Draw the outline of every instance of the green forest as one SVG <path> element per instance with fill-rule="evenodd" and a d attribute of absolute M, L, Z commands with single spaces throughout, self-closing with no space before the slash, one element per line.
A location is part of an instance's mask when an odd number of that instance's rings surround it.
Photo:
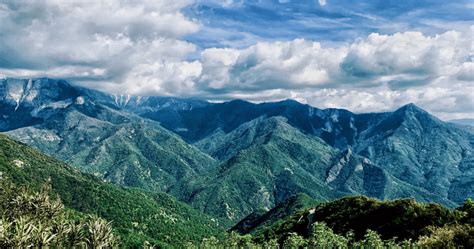
<path fill-rule="evenodd" d="M 234 231 L 218 236 L 210 236 L 198 241 L 188 241 L 180 246 L 187 248 L 472 248 L 474 244 L 474 202 L 467 199 L 464 205 L 454 210 L 449 210 L 434 204 L 421 204 L 411 200 L 400 200 L 384 202 L 364 197 L 350 197 L 300 210 L 283 219 L 262 227 L 256 233 L 241 235 Z M 27 187 L 19 187 L 3 176 L 0 182 L 0 247 L 5 248 L 19 247 L 26 248 L 58 247 L 63 248 L 91 248 L 140 247 L 136 244 L 132 245 L 129 237 L 120 237 L 120 233 L 111 221 L 107 221 L 95 215 L 88 215 L 65 207 L 58 196 L 52 198 L 51 183 L 45 183 L 39 191 L 34 191 Z M 171 247 L 145 240 L 140 246 L 146 248 Z M 172 236 L 187 238 L 188 234 L 168 233 Z M 125 214 L 124 219 L 128 218 Z"/>

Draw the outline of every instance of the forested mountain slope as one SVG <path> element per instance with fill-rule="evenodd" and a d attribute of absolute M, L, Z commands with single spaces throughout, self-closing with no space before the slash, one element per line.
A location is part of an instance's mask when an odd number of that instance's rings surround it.
<path fill-rule="evenodd" d="M 164 193 L 153 193 L 131 188 L 126 188 L 106 183 L 91 175 L 82 173 L 75 169 L 53 158 L 42 154 L 36 150 L 25 145 L 14 141 L 3 135 L 0 135 L 0 178 L 9 180 L 18 186 L 22 185 L 37 189 L 46 182 L 50 182 L 53 194 L 58 194 L 65 206 L 80 212 L 97 215 L 111 221 L 116 232 L 121 238 L 123 245 L 141 247 L 145 241 L 158 245 L 183 245 L 189 241 L 199 242 L 205 237 L 222 235 L 222 231 L 213 220 Z"/>

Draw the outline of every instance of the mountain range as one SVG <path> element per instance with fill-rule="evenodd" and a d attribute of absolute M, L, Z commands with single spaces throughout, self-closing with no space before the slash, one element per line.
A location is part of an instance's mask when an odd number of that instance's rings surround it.
<path fill-rule="evenodd" d="M 14 139 L 30 145 L 87 173 L 91 173 L 109 182 L 154 192 L 166 192 L 202 211 L 219 219 L 228 227 L 255 211 L 271 209 L 298 193 L 304 193 L 319 201 L 331 200 L 344 196 L 361 194 L 382 199 L 409 197 L 425 202 L 437 202 L 450 207 L 457 206 L 474 193 L 474 133 L 472 129 L 442 121 L 413 104 L 405 105 L 392 112 L 359 114 L 341 109 L 320 109 L 291 100 L 256 104 L 240 100 L 218 103 L 211 103 L 203 100 L 168 97 L 113 95 L 73 85 L 66 81 L 46 78 L 30 79 L 0 79 L 0 131 Z"/>

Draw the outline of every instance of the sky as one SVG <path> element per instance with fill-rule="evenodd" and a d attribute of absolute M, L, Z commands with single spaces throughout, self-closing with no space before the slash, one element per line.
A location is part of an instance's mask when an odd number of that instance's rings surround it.
<path fill-rule="evenodd" d="M 443 119 L 474 118 L 474 2 L 467 0 L 454 1 L 422 0 L 310 0 L 143 0 L 0 0 L 0 77 L 30 78 L 35 77 L 49 77 L 66 79 L 76 84 L 112 93 L 122 94 L 196 97 L 214 101 L 223 101 L 238 98 L 256 102 L 281 100 L 289 98 L 321 108 L 344 108 L 356 112 L 370 112 L 389 111 L 408 103 L 414 103 Z"/>

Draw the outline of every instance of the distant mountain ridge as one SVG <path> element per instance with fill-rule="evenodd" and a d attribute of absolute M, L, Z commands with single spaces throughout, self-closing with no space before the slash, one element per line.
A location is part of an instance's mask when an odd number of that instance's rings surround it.
<path fill-rule="evenodd" d="M 9 135 L 18 140 L 36 147 L 47 153 L 67 162 L 86 172 L 100 176 L 109 181 L 128 186 L 140 187 L 145 189 L 165 191 L 179 179 L 194 176 L 198 173 L 217 166 L 215 160 L 183 141 L 177 136 L 162 127 L 156 122 L 142 118 L 136 114 L 120 109 L 120 105 L 130 105 L 130 108 L 138 108 L 137 98 L 132 98 L 126 103 L 117 102 L 114 96 L 91 90 L 73 86 L 65 81 L 41 78 L 36 80 L 3 80 L 0 84 L 4 90 L 0 96 L 2 118 L 0 126 Z M 152 101 L 157 109 L 172 98 L 147 98 L 147 101 Z M 183 103 L 183 108 L 190 106 Z"/>
<path fill-rule="evenodd" d="M 177 110 L 188 110 L 196 107 L 200 107 L 210 104 L 206 101 L 197 99 L 187 99 L 168 97 L 149 97 L 109 94 L 94 90 L 72 85 L 65 80 L 48 78 L 26 79 L 17 79 L 7 78 L 5 79 L 0 79 L 0 100 L 2 107 L 0 110 L 0 131 L 11 130 L 17 128 L 36 124 L 41 122 L 40 120 L 48 117 L 49 111 L 59 108 L 74 104 L 80 105 L 88 100 L 116 110 L 124 108 L 138 114 L 147 113 L 151 111 L 157 111 L 169 108 Z M 25 115 L 24 120 L 14 119 L 21 115 Z"/>
<path fill-rule="evenodd" d="M 230 225 L 258 209 L 270 209 L 296 193 L 302 192 L 319 200 L 329 200 L 347 195 L 363 194 L 382 199 L 412 197 L 425 202 L 434 201 L 449 206 L 456 206 L 474 194 L 474 134 L 472 130 L 440 120 L 413 104 L 406 105 L 393 112 L 357 114 L 341 109 L 319 109 L 291 100 L 256 104 L 240 100 L 212 104 L 204 100 L 167 97 L 146 97 L 114 95 L 71 85 L 65 81 L 42 78 L 30 80 L 0 79 L 0 130 L 18 140 L 34 146 L 87 172 L 95 174 L 114 183 L 157 191 L 165 191 L 201 210 L 227 221 Z"/>
<path fill-rule="evenodd" d="M 458 119 L 450 120 L 449 122 L 462 125 L 466 125 L 474 127 L 474 118 L 467 118 L 463 119 Z"/>

